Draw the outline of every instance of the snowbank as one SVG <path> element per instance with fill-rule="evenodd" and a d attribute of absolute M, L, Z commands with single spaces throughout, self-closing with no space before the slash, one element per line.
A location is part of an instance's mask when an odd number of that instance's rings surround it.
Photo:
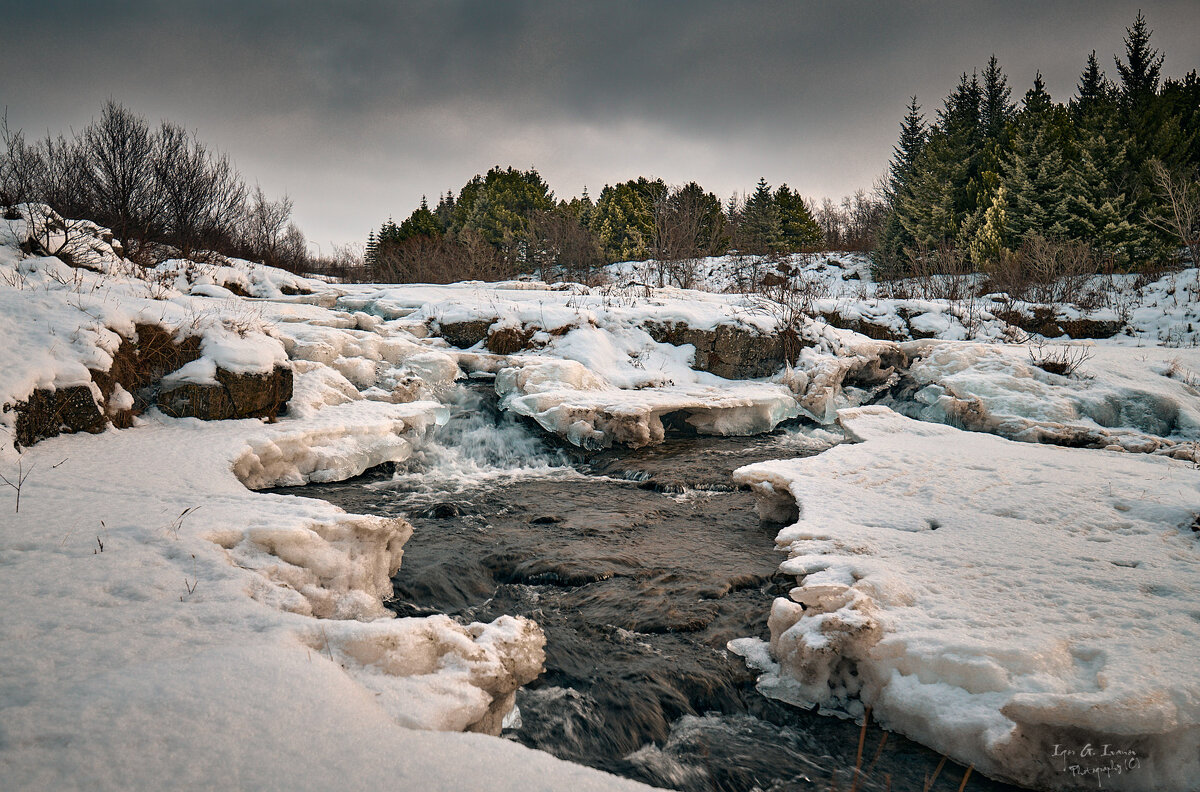
<path fill-rule="evenodd" d="M 1200 379 L 1200 353 L 1195 349 L 1178 350 L 1074 343 L 1057 346 L 1058 353 L 1087 357 L 1072 377 L 1047 372 L 1033 363 L 1036 353 L 1024 345 L 918 342 L 901 346 L 914 359 L 906 374 L 906 389 L 887 401 L 890 406 L 917 419 L 954 424 L 975 431 L 987 431 L 1015 440 L 1182 455 L 1192 459 L 1191 442 L 1200 439 Z"/>
<path fill-rule="evenodd" d="M 1139 790 L 1191 790 L 1200 774 L 1200 687 L 1194 661 L 1200 654 L 1200 551 L 1192 528 L 1200 499 L 1200 480 L 1190 465 L 1159 457 L 1035 446 L 908 419 L 881 406 L 842 411 L 838 419 L 852 440 L 814 457 L 757 464 L 737 470 L 734 479 L 757 490 L 762 516 L 792 522 L 775 541 L 789 556 L 780 569 L 797 576 L 798 586 L 771 608 L 769 648 L 749 639 L 732 645 L 765 672 L 759 683 L 762 692 L 798 704 L 861 715 L 865 704 L 883 724 L 995 777 L 1038 788 L 1096 788 Z"/>

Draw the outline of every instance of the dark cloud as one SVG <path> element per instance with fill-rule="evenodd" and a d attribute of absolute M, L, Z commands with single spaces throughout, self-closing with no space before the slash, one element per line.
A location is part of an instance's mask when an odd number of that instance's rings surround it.
<path fill-rule="evenodd" d="M 352 2 L 312 5 L 289 2 L 126 3 L 48 1 L 5 11 L 6 42 L 0 49 L 1 97 L 14 124 L 32 130 L 79 128 L 111 97 L 150 117 L 178 120 L 233 155 L 244 172 L 271 192 L 290 192 L 302 225 L 314 240 L 355 241 L 389 214 L 404 215 L 424 193 L 434 195 L 497 163 L 537 167 L 563 196 L 642 173 L 676 182 L 694 178 L 723 196 L 752 186 L 760 174 L 814 196 L 837 196 L 870 184 L 884 170 L 907 97 L 916 93 L 931 116 L 960 73 L 980 67 L 994 51 L 1020 96 L 1040 68 L 1053 95 L 1068 98 L 1089 51 L 1096 49 L 1107 72 L 1136 9 L 1119 2 L 680 2 Z M 1182 74 L 1200 62 L 1200 14 L 1193 0 L 1142 4 L 1170 74 Z"/>

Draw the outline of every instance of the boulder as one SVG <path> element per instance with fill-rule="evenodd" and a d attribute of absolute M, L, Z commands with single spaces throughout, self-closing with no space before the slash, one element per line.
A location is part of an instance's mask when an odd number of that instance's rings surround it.
<path fill-rule="evenodd" d="M 433 328 L 435 332 L 452 345 L 461 349 L 466 349 L 474 346 L 488 337 L 489 328 L 499 319 L 496 318 L 464 321 L 460 322 L 440 322 Z"/>
<path fill-rule="evenodd" d="M 694 369 L 706 371 L 728 379 L 750 379 L 769 376 L 779 370 L 785 363 L 785 346 L 783 337 L 778 334 L 765 334 L 751 328 L 729 324 L 718 325 L 714 330 L 697 329 L 683 323 L 665 323 L 651 322 L 643 325 L 643 329 L 657 342 L 679 346 L 690 344 L 696 349 L 693 365 Z"/>
<path fill-rule="evenodd" d="M 165 414 L 172 417 L 195 417 L 204 420 L 218 420 L 256 417 L 273 419 L 286 410 L 286 404 L 293 392 L 293 375 L 291 367 L 277 367 L 270 372 L 259 374 L 237 374 L 218 368 L 216 374 L 217 383 L 206 384 L 183 382 L 163 387 L 157 397 L 157 406 Z"/>
<path fill-rule="evenodd" d="M 96 402 L 90 387 L 85 385 L 55 389 L 36 389 L 26 400 L 4 408 L 16 411 L 15 432 L 15 444 L 17 448 L 28 447 L 42 439 L 53 437 L 65 432 L 85 432 L 96 433 L 103 431 L 107 424 L 106 419 Z"/>

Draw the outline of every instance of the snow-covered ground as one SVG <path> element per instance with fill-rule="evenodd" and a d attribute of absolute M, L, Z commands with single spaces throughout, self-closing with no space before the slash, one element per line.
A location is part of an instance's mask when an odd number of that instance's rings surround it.
<path fill-rule="evenodd" d="M 403 520 L 351 515 L 323 501 L 255 493 L 256 488 L 346 478 L 382 462 L 404 460 L 444 421 L 445 407 L 425 398 L 459 371 L 453 359 L 374 319 L 321 307 L 338 296 L 287 275 L 240 261 L 218 267 L 174 261 L 161 276 L 136 269 L 97 237 L 77 269 L 51 257 L 22 256 L 16 245 L 28 231 L 19 220 L 0 222 L 0 401 L 13 407 L 39 389 L 86 386 L 108 402 L 89 372 L 111 367 L 121 342 L 135 340 L 138 326 L 157 325 L 180 337 L 199 336 L 200 358 L 188 367 L 263 373 L 282 363 L 295 366 L 295 391 L 288 414 L 276 422 L 169 419 L 151 408 L 128 429 L 53 437 L 17 452 L 12 441 L 16 409 L 5 412 L 0 472 L 21 487 L 0 493 L 0 593 L 7 614 L 0 622 L 0 785 L 5 789 L 354 788 L 487 789 L 633 789 L 638 785 L 475 732 L 498 733 L 517 687 L 541 673 L 544 637 L 536 624 L 519 617 L 463 626 L 445 617 L 395 619 L 382 607 L 412 528 Z M 286 302 L 247 302 L 220 284 Z"/>
<path fill-rule="evenodd" d="M 1086 313 L 1063 307 L 1061 319 L 1125 323 L 1115 338 L 1031 345 L 998 313 L 1013 302 L 884 298 L 864 257 L 840 253 L 801 261 L 805 306 L 734 292 L 748 262 L 728 256 L 698 263 L 700 291 L 650 287 L 653 264 L 614 265 L 607 287 L 522 282 L 395 286 L 330 284 L 231 259 L 213 264 L 174 260 L 146 271 L 123 259 L 101 228 L 82 226 L 68 262 L 20 252 L 29 223 L 0 222 L 0 405 L 0 473 L 22 488 L 0 488 L 0 589 L 9 615 L 0 622 L 0 775 L 6 788 L 326 787 L 392 784 L 432 789 L 631 788 L 635 785 L 465 730 L 498 733 L 516 688 L 541 672 L 543 635 L 532 621 L 506 617 L 488 625 L 390 617 L 383 605 L 411 529 L 405 521 L 345 514 L 325 502 L 253 492 L 273 485 L 339 480 L 419 452 L 447 415 L 440 400 L 466 375 L 492 379 L 503 407 L 584 448 L 659 443 L 668 430 L 750 435 L 799 416 L 850 439 L 813 458 L 752 466 L 739 473 L 789 525 L 777 539 L 799 584 L 770 614 L 771 644 L 737 644 L 764 671 L 763 692 L 852 714 L 869 704 L 879 720 L 990 774 L 1044 787 L 1096 783 L 1047 753 L 1102 739 L 1141 763 L 1103 788 L 1188 789 L 1197 767 L 1200 689 L 1191 680 L 1200 651 L 1196 536 L 1200 386 L 1194 270 L 1127 288 L 1113 304 Z M 264 378 L 288 370 L 293 395 L 279 420 L 170 418 L 102 375 L 123 365 L 142 333 L 191 350 L 189 363 L 162 374 L 161 387 L 219 388 L 227 375 Z M 53 437 L 17 449 L 18 416 L 35 393 L 89 393 L 100 418 L 131 428 Z M 1072 376 L 1054 374 L 1035 364 L 1048 353 L 1085 358 Z"/>
<path fill-rule="evenodd" d="M 1200 776 L 1200 682 L 1195 673 L 1200 646 L 1200 547 L 1193 529 L 1200 507 L 1200 475 L 1192 464 L 1153 456 L 1024 444 L 902 417 L 884 406 L 844 410 L 838 418 L 850 441 L 814 457 L 756 464 L 738 470 L 734 478 L 757 489 L 763 516 L 791 523 L 775 540 L 788 555 L 780 570 L 797 576 L 797 587 L 774 603 L 769 621 L 772 642 L 736 641 L 732 647 L 764 672 L 759 689 L 783 700 L 861 716 L 865 705 L 879 722 L 989 774 L 1036 788 L 1081 788 L 1191 790 Z M 1096 755 L 1078 754 L 1090 743 Z"/>

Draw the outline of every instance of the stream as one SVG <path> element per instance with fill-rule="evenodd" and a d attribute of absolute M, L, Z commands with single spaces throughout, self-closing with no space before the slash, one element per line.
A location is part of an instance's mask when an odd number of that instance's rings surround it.
<path fill-rule="evenodd" d="M 822 446 L 798 426 L 755 437 L 671 436 L 660 446 L 589 453 L 560 447 L 538 430 L 499 410 L 487 382 L 457 388 L 445 397 L 453 416 L 432 444 L 395 470 L 376 470 L 345 482 L 275 490 L 328 500 L 352 512 L 407 517 L 416 529 L 406 548 L 390 606 L 400 617 L 444 613 L 466 622 L 492 620 L 503 614 L 529 616 L 546 634 L 546 673 L 517 693 L 518 712 L 508 719 L 503 736 L 562 758 L 666 788 L 685 790 L 832 790 L 924 790 L 943 757 L 907 739 L 870 725 L 866 731 L 861 762 L 857 762 L 861 726 L 766 699 L 754 687 L 755 675 L 724 647 L 733 637 L 768 637 L 766 619 L 773 598 L 786 595 L 795 580 L 776 571 L 783 556 L 773 548 L 779 525 L 758 522 L 751 493 L 731 487 L 731 470 L 751 462 L 810 454 Z M 945 761 L 930 790 L 958 790 L 965 768 Z M 973 773 L 967 790 L 1016 790 Z"/>

